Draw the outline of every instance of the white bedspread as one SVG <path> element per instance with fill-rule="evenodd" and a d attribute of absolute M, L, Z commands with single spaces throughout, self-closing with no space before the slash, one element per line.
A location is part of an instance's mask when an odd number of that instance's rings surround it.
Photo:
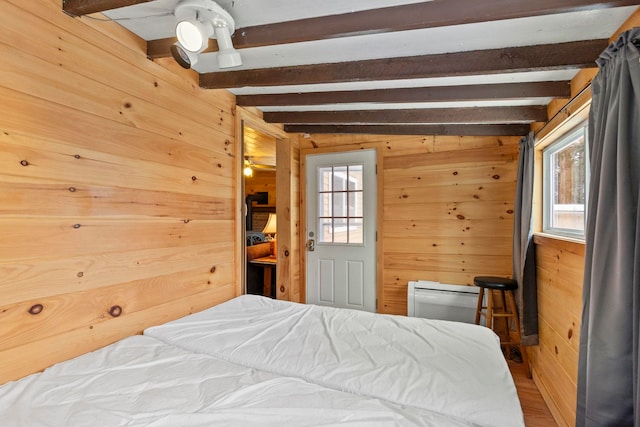
<path fill-rule="evenodd" d="M 212 355 L 231 362 L 284 376 L 294 376 L 319 385 L 440 413 L 481 425 L 513 427 L 525 425 L 515 387 L 495 334 L 487 328 L 469 324 L 385 315 L 284 302 L 251 295 L 245 295 L 199 313 L 146 330 L 145 334 L 186 349 Z"/>
<path fill-rule="evenodd" d="M 471 426 L 465 422 L 415 408 L 403 408 L 385 401 L 358 396 L 319 386 L 297 378 L 284 377 L 226 362 L 205 354 L 193 353 L 146 336 L 134 336 L 99 350 L 53 366 L 43 372 L 0 387 L 0 427 L 39 426 L 71 427 L 124 426 L 208 427 L 215 426 L 312 426 L 335 425 L 373 426 Z"/>

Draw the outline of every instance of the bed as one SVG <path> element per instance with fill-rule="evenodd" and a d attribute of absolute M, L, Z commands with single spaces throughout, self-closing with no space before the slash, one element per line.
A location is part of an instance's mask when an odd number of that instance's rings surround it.
<path fill-rule="evenodd" d="M 117 426 L 306 425 L 422 426 L 525 426 L 515 388 L 495 335 L 486 328 L 460 323 L 375 314 L 279 301 L 252 295 L 245 295 L 198 313 L 144 331 L 144 335 L 131 337 L 96 351 L 56 365 L 44 371 L 0 387 L 0 426 Z"/>

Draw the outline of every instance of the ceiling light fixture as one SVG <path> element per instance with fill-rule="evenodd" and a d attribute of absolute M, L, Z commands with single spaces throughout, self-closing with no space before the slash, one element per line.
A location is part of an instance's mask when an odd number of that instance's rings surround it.
<path fill-rule="evenodd" d="M 243 172 L 244 176 L 248 177 L 252 177 L 253 176 L 253 172 L 252 163 L 249 157 L 245 157 L 244 164 Z"/>
<path fill-rule="evenodd" d="M 182 0 L 175 7 L 174 14 L 177 22 L 176 27 L 176 35 L 179 41 L 170 47 L 171 52 L 175 60 L 184 68 L 192 68 L 198 61 L 200 53 L 207 49 L 210 38 L 215 38 L 218 43 L 217 61 L 220 68 L 228 68 L 242 65 L 242 60 L 239 53 L 233 46 L 231 36 L 235 30 L 235 22 L 229 13 L 212 0 Z"/>

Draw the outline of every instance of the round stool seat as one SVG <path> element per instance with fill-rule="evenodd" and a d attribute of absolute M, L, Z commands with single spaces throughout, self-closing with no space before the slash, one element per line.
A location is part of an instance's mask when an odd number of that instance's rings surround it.
<path fill-rule="evenodd" d="M 513 290 L 517 289 L 518 285 L 516 280 L 501 277 L 485 276 L 478 276 L 474 278 L 474 284 L 480 287 L 490 289 L 507 291 L 508 290 Z"/>

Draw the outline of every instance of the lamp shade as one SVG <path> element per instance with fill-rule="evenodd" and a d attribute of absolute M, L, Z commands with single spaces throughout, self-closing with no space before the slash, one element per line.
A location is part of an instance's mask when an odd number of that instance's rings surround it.
<path fill-rule="evenodd" d="M 277 230 L 277 218 L 275 213 L 270 213 L 266 224 L 263 230 L 262 229 L 262 233 L 270 235 L 272 234 L 276 234 Z"/>

